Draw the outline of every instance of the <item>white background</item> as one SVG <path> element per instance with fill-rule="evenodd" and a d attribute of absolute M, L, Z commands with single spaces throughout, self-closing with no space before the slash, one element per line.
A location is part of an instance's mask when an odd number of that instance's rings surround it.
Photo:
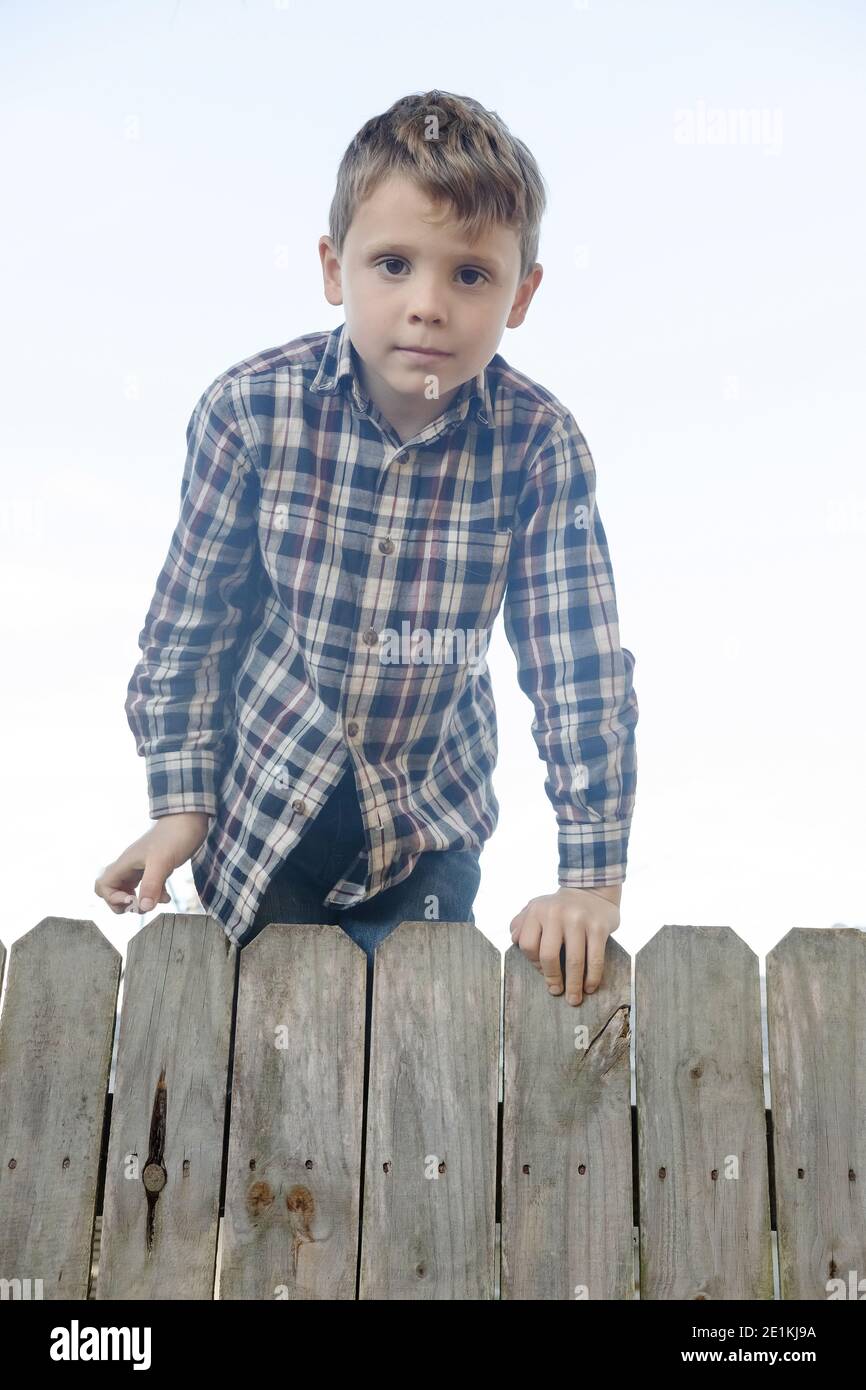
<path fill-rule="evenodd" d="M 633 954 L 663 923 L 730 924 L 761 955 L 791 928 L 864 924 L 863 556 L 866 525 L 864 470 L 864 8 L 856 3 L 518 3 L 425 5 L 188 0 L 55 4 L 6 3 L 0 16 L 4 185 L 2 385 L 5 891 L 0 936 L 7 944 L 49 914 L 94 920 L 120 950 L 143 919 L 113 916 L 91 891 L 97 872 L 149 826 L 144 775 L 122 708 L 140 630 L 177 515 L 187 419 L 200 392 L 224 368 L 255 351 L 343 321 L 324 299 L 317 253 L 343 148 L 362 123 L 405 93 L 436 87 L 475 96 L 532 148 L 552 194 L 538 253 L 546 274 L 524 326 L 505 333 L 498 351 L 571 408 L 596 459 L 599 506 L 614 560 L 623 643 L 636 654 L 638 795 L 618 940 Z M 500 617 L 490 655 L 500 725 L 499 830 L 484 849 L 478 925 L 504 950 L 510 921 L 531 896 L 556 890 L 556 824 Z M 174 877 L 180 901 L 189 872 Z"/>

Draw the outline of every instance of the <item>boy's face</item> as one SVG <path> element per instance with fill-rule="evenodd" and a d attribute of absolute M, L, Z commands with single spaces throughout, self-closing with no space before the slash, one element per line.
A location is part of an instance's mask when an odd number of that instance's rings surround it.
<path fill-rule="evenodd" d="M 544 271 L 538 263 L 520 283 L 520 245 L 516 231 L 497 224 L 470 245 L 458 227 L 451 207 L 435 204 L 407 177 L 395 174 L 382 181 L 358 209 L 345 237 L 342 259 L 337 256 L 329 236 L 319 240 L 327 301 L 344 305 L 348 334 L 360 360 L 362 383 L 368 395 L 405 441 L 448 408 L 459 387 L 486 366 L 498 348 L 504 329 L 521 324 Z M 437 348 L 443 355 L 425 355 L 410 348 Z"/>

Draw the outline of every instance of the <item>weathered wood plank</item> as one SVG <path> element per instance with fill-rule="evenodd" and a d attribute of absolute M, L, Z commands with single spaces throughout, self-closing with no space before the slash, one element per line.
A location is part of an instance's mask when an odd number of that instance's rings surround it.
<path fill-rule="evenodd" d="M 11 948 L 8 983 L 0 1026 L 0 1279 L 41 1281 L 40 1285 L 7 1286 L 10 1295 L 62 1299 L 87 1299 L 101 1145 L 121 962 L 120 955 L 91 921 L 49 917 L 17 940 Z"/>
<path fill-rule="evenodd" d="M 210 1299 L 213 1291 L 226 1104 L 228 1058 L 237 951 L 217 921 L 203 915 L 161 914 L 133 936 L 128 948 L 106 1176 L 100 1260 L 96 1294 L 98 1299 Z"/>
<path fill-rule="evenodd" d="M 766 1127 L 763 1088 L 758 956 L 728 927 L 698 927 L 665 925 L 636 955 L 636 1075 L 640 1176 L 640 1299 L 773 1299 Z"/>
<path fill-rule="evenodd" d="M 505 1045 L 502 1174 L 502 1299 L 629 1299 L 634 1298 L 630 1065 L 631 960 L 615 940 L 608 941 L 602 987 L 576 1007 L 566 1004 L 565 995 L 551 996 L 538 972 L 516 945 L 506 952 L 504 1013 Z"/>
<path fill-rule="evenodd" d="M 363 1113 L 366 955 L 338 926 L 273 923 L 242 950 L 232 1086 L 232 1111 L 219 1287 L 220 1299 L 354 1299 L 356 1283 Z"/>
<path fill-rule="evenodd" d="M 767 955 L 767 1006 L 776 1202 L 781 1299 L 864 1298 L 866 1286 L 866 934 L 855 928 L 805 929 L 792 929 Z"/>
<path fill-rule="evenodd" d="M 489 1299 L 493 1298 L 500 973 L 500 953 L 473 924 L 421 921 L 403 923 L 377 947 L 374 973 L 372 1031 L 367 1123 L 360 1294 L 361 1299 Z"/>

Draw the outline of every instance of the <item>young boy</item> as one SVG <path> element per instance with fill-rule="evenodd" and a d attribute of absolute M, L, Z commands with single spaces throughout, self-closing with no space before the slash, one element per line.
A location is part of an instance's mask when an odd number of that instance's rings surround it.
<path fill-rule="evenodd" d="M 126 714 L 146 763 L 152 828 L 101 874 L 95 888 L 116 913 L 168 901 L 165 879 L 189 857 L 202 906 L 221 921 L 231 940 L 244 946 L 270 922 L 337 922 L 368 951 L 403 920 L 425 920 L 431 894 L 437 920 L 472 921 L 480 852 L 499 821 L 491 777 L 497 758 L 496 708 L 483 650 L 501 604 L 521 687 L 535 705 L 534 731 L 559 829 L 559 891 L 534 898 L 512 921 L 512 938 L 560 994 L 560 951 L 565 944 L 567 999 L 574 1004 L 601 982 L 607 936 L 616 929 L 636 783 L 634 657 L 620 645 L 614 583 L 589 449 L 572 415 L 551 393 L 511 367 L 496 351 L 504 329 L 521 325 L 544 272 L 535 259 L 546 193 L 535 159 L 497 116 L 470 98 L 433 91 L 404 98 L 363 126 L 341 160 L 328 235 L 319 244 L 327 301 L 344 307 L 345 323 L 258 353 L 225 370 L 202 394 L 190 419 L 180 518 L 139 640 L 142 655 L 129 684 Z"/>

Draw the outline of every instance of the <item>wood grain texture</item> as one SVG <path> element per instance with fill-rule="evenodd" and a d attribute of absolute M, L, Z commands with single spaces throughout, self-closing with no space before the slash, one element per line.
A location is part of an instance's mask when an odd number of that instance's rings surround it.
<path fill-rule="evenodd" d="M 640 1235 L 641 1299 L 773 1299 L 766 1128 L 763 1083 L 758 957 L 729 927 L 664 926 L 637 954 L 635 984 L 636 1072 L 640 1181 Z"/>
<path fill-rule="evenodd" d="M 500 974 L 500 954 L 473 924 L 432 921 L 404 922 L 377 947 L 373 989 L 372 1039 L 367 1120 L 360 1293 L 361 1299 L 442 1300 L 491 1299 L 493 1295 Z"/>
<path fill-rule="evenodd" d="M 366 956 L 338 925 L 271 924 L 242 951 L 232 1088 L 232 1111 L 219 1291 L 221 1299 L 355 1299 L 357 1263 L 363 1111 Z"/>
<path fill-rule="evenodd" d="M 216 920 L 202 915 L 160 914 L 133 936 L 128 949 L 107 1164 L 97 1299 L 209 1300 L 213 1293 L 226 1103 L 228 1059 L 237 950 Z"/>
<path fill-rule="evenodd" d="M 501 1295 L 502 1299 L 629 1299 L 634 1297 L 630 1067 L 631 959 L 615 940 L 608 940 L 602 985 L 577 1007 L 567 1004 L 564 994 L 552 997 L 538 972 L 516 945 L 506 951 L 504 1012 L 505 1048 L 502 1174 L 502 1264 Z"/>
<path fill-rule="evenodd" d="M 49 917 L 17 940 L 11 947 L 8 982 L 0 1027 L 0 1279 L 36 1281 L 23 1296 L 48 1299 L 87 1299 L 99 1166 L 121 962 L 120 955 L 91 921 Z"/>
<path fill-rule="evenodd" d="M 800 929 L 791 930 L 767 955 L 767 1005 L 775 1180 L 781 1299 L 808 1300 L 866 1297 L 866 934 L 856 928 Z"/>

